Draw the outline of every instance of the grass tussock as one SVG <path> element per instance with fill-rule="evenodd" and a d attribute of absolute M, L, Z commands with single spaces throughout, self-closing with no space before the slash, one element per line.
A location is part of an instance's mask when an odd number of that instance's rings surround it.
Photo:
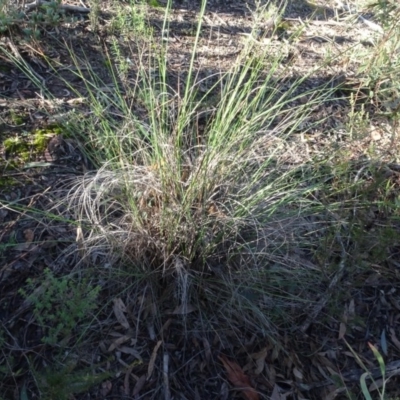
<path fill-rule="evenodd" d="M 318 267 L 306 262 L 312 248 L 309 237 L 317 237 L 323 226 L 335 226 L 341 223 L 332 216 L 336 207 L 345 208 L 346 204 L 327 204 L 314 194 L 321 189 L 332 197 L 339 194 L 329 192 L 329 168 L 313 168 L 305 158 L 288 167 L 291 156 L 291 141 L 299 127 L 319 105 L 333 95 L 328 82 L 310 91 L 299 91 L 307 76 L 291 77 L 291 85 L 283 85 L 289 78 L 289 72 L 281 68 L 281 60 L 250 40 L 230 70 L 219 74 L 213 85 L 204 93 L 194 67 L 196 48 L 201 30 L 199 26 L 186 84 L 182 93 L 173 90 L 167 76 L 167 47 L 160 48 L 161 58 L 145 60 L 139 56 L 134 87 L 121 81 L 118 67 L 112 70 L 116 87 L 123 86 L 121 92 L 115 90 L 111 95 L 92 85 L 96 77 L 86 81 L 91 106 L 96 116 L 80 125 L 70 122 L 70 129 L 89 134 L 92 161 L 101 168 L 75 180 L 66 197 L 69 211 L 74 210 L 74 219 L 80 221 L 79 247 L 83 261 L 94 260 L 93 254 L 103 254 L 102 262 L 114 268 L 122 268 L 156 285 L 173 288 L 171 296 L 165 300 L 185 308 L 194 303 L 199 306 L 201 297 L 207 298 L 209 309 L 219 309 L 229 323 L 243 313 L 243 308 L 254 308 L 256 317 L 250 323 L 265 333 L 271 328 L 271 321 L 263 313 L 272 303 L 280 315 L 290 308 L 302 309 L 311 289 L 309 281 L 316 289 L 324 277 Z M 212 108 L 204 110 L 205 99 L 213 96 L 217 89 L 218 95 Z M 121 118 L 117 122 L 107 116 L 110 109 Z"/>

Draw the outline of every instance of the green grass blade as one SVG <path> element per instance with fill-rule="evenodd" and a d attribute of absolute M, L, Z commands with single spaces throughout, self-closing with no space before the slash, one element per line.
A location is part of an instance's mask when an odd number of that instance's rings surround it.
<path fill-rule="evenodd" d="M 360 383 L 363 395 L 364 395 L 365 400 L 372 400 L 372 398 L 367 387 L 366 380 L 367 377 L 371 375 L 370 374 L 369 372 L 364 372 L 360 378 Z"/>

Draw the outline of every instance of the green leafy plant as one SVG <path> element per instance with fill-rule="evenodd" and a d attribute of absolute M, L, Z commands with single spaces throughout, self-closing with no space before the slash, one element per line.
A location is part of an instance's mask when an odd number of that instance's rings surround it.
<path fill-rule="evenodd" d="M 368 371 L 363 374 L 360 378 L 360 383 L 363 394 L 366 400 L 372 400 L 370 392 L 366 382 L 367 378 L 372 380 L 374 386 L 378 392 L 379 398 L 383 400 L 387 398 L 385 393 L 385 389 L 387 381 L 385 377 L 386 367 L 385 369 L 385 364 L 384 360 L 382 356 L 375 346 L 370 343 L 368 343 L 369 346 L 378 362 L 380 368 L 382 379 L 382 386 L 381 390 L 378 389 L 379 387 L 377 383 L 376 383 L 371 375 Z"/>
<path fill-rule="evenodd" d="M 142 3 L 129 0 L 127 4 L 122 4 L 118 1 L 115 1 L 115 15 L 114 15 L 109 28 L 111 33 L 115 33 L 129 37 L 134 35 L 137 40 L 140 37 L 150 37 L 152 29 L 146 24 L 146 6 Z"/>
<path fill-rule="evenodd" d="M 46 400 L 56 400 L 54 399 L 66 400 L 70 399 L 71 395 L 85 392 L 93 386 L 101 382 L 110 376 L 110 373 L 105 372 L 101 373 L 95 372 L 95 368 L 77 368 L 76 362 L 70 361 L 59 368 L 49 367 L 46 368 L 42 371 L 33 371 L 33 374 L 42 398 Z"/>
<path fill-rule="evenodd" d="M 349 344 L 344 338 L 344 340 L 347 346 L 351 352 L 354 356 L 358 363 L 365 371 L 360 378 L 360 384 L 361 390 L 365 400 L 373 400 L 371 393 L 372 389 L 377 391 L 379 400 L 387 400 L 386 387 L 387 383 L 390 378 L 386 378 L 386 369 L 385 362 L 382 355 L 374 345 L 368 342 L 368 345 L 375 357 L 378 362 L 382 379 L 381 377 L 380 383 L 377 382 L 363 362 L 359 356 Z M 372 381 L 372 385 L 368 386 L 367 380 Z"/>
<path fill-rule="evenodd" d="M 385 115 L 398 118 L 400 107 L 399 95 L 400 93 L 400 60 L 398 56 L 400 48 L 400 7 L 398 2 L 392 1 L 380 0 L 370 4 L 368 8 L 378 19 L 382 25 L 372 41 L 372 51 L 369 49 L 358 49 L 354 56 L 361 60 L 358 71 L 360 90 L 364 92 L 368 100 L 378 106 Z"/>
<path fill-rule="evenodd" d="M 11 25 L 17 23 L 23 19 L 23 14 L 19 12 L 17 8 L 12 3 L 7 0 L 0 0 L 0 33 L 7 31 Z"/>
<path fill-rule="evenodd" d="M 374 0 L 368 3 L 367 6 L 368 10 L 373 12 L 375 18 L 382 24 L 387 28 L 391 28 L 393 25 L 393 23 L 397 23 L 400 15 L 400 7 L 399 3 L 395 0 Z"/>
<path fill-rule="evenodd" d="M 20 293 L 30 301 L 33 305 L 33 310 L 35 318 L 44 331 L 43 342 L 52 345 L 57 344 L 60 340 L 67 339 L 76 327 L 78 323 L 87 318 L 90 312 L 94 310 L 97 306 L 96 300 L 100 289 L 99 287 L 92 287 L 87 279 L 83 279 L 77 282 L 71 277 L 65 276 L 61 278 L 56 278 L 48 268 L 44 272 L 43 280 L 39 285 L 31 279 L 27 279 L 28 289 L 20 289 Z"/>
<path fill-rule="evenodd" d="M 40 28 L 48 26 L 58 26 L 64 17 L 62 11 L 60 8 L 61 0 L 55 0 L 47 1 L 39 6 L 35 9 L 29 12 L 25 12 L 25 10 L 18 7 L 7 0 L 0 0 L 0 32 L 4 32 L 15 26 L 21 27 L 25 35 L 29 37 L 38 38 L 40 35 Z"/>

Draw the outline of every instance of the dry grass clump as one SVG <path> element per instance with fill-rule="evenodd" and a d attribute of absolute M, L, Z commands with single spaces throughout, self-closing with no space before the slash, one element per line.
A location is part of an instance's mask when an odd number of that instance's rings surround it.
<path fill-rule="evenodd" d="M 286 309 L 301 308 L 310 289 L 303 290 L 311 280 L 316 287 L 323 278 L 318 268 L 306 262 L 308 236 L 317 235 L 319 221 L 328 217 L 324 206 L 313 193 L 326 184 L 318 169 L 287 163 L 291 138 L 301 122 L 322 102 L 330 96 L 329 83 L 310 92 L 295 94 L 305 77 L 294 79 L 290 89 L 279 90 L 279 79 L 286 77 L 287 71 L 281 69 L 278 60 L 272 63 L 267 49 L 254 51 L 254 42 L 249 40 L 248 46 L 231 70 L 223 74 L 215 85 L 202 96 L 193 66 L 193 57 L 186 88 L 182 94 L 171 91 L 166 76 L 166 58 L 157 64 L 158 74 L 150 73 L 142 58 L 138 66 L 139 75 L 131 88 L 124 86 L 125 96 L 96 91 L 88 83 L 96 119 L 87 119 L 85 129 L 91 138 L 92 156 L 101 168 L 76 180 L 67 197 L 69 208 L 80 223 L 78 243 L 83 260 L 98 260 L 116 270 L 121 268 L 158 286 L 175 288 L 167 301 L 186 308 L 195 302 L 200 308 L 203 297 L 210 303 L 213 312 L 223 306 L 222 316 L 231 322 L 247 308 L 252 308 L 257 317 L 252 323 L 263 331 L 271 326 L 264 309 L 273 306 L 281 315 Z M 197 121 L 204 110 L 204 99 L 211 96 L 216 87 L 221 91 L 216 106 L 208 112 L 206 121 L 200 128 Z M 114 115 L 123 115 L 119 121 L 108 119 L 106 111 L 111 108 L 115 110 Z M 132 98 L 140 105 L 136 109 L 128 99 Z M 270 69 L 264 73 L 266 62 Z M 304 242 L 304 252 L 299 244 Z"/>

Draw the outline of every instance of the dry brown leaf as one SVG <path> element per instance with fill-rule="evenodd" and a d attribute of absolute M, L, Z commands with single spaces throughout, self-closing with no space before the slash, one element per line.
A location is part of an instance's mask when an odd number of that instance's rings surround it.
<path fill-rule="evenodd" d="M 232 383 L 235 388 L 243 390 L 243 394 L 247 400 L 259 400 L 259 396 L 255 389 L 252 386 L 249 377 L 245 375 L 242 369 L 237 363 L 233 362 L 228 359 L 222 354 L 219 358 L 223 364 L 227 372 L 228 376 L 228 380 Z"/>
<path fill-rule="evenodd" d="M 126 313 L 126 307 L 121 298 L 116 298 L 112 300 L 114 304 L 113 306 L 113 310 L 118 322 L 126 329 L 129 329 L 130 327 L 129 323 L 127 319 L 124 314 L 125 311 Z"/>
<path fill-rule="evenodd" d="M 124 388 L 124 394 L 127 396 L 129 396 L 130 392 L 130 384 L 129 379 L 131 374 L 134 367 L 132 364 L 127 370 L 125 374 L 124 381 L 123 390 Z"/>
<path fill-rule="evenodd" d="M 256 368 L 254 373 L 257 375 L 261 374 L 264 368 L 265 364 L 265 360 L 268 353 L 268 348 L 266 347 L 259 352 L 254 354 L 253 353 L 251 357 L 255 360 L 256 364 Z"/>
<path fill-rule="evenodd" d="M 183 315 L 188 314 L 196 310 L 196 307 L 193 306 L 189 304 L 185 305 L 182 304 L 182 305 L 176 307 L 170 314 L 179 315 Z"/>
<path fill-rule="evenodd" d="M 348 311 L 348 316 L 350 320 L 353 320 L 355 315 L 355 303 L 354 299 L 351 299 L 351 300 L 349 304 Z"/>
<path fill-rule="evenodd" d="M 101 384 L 101 389 L 100 391 L 102 396 L 105 397 L 110 393 L 112 389 L 112 385 L 111 381 L 107 380 Z"/>
<path fill-rule="evenodd" d="M 318 365 L 317 363 L 316 367 L 319 372 L 325 379 L 329 379 L 329 377 L 326 372 L 319 363 Z"/>
<path fill-rule="evenodd" d="M 131 338 L 131 336 L 129 335 L 123 335 L 115 340 L 109 347 L 107 351 L 110 352 L 111 352 L 118 347 L 123 343 L 124 343 L 130 340 Z"/>
<path fill-rule="evenodd" d="M 32 230 L 33 229 L 26 229 L 23 231 L 24 235 L 25 242 L 17 244 L 17 245 L 13 247 L 14 250 L 21 251 L 27 250 L 29 249 L 33 251 L 35 249 L 35 245 L 33 248 L 31 247 L 34 237 L 35 239 L 35 235 Z"/>
<path fill-rule="evenodd" d="M 161 329 L 160 331 L 160 335 L 168 330 L 173 321 L 170 317 L 164 324 Z"/>
<path fill-rule="evenodd" d="M 147 380 L 149 380 L 153 372 L 156 358 L 157 358 L 157 354 L 158 350 L 162 343 L 162 342 L 163 341 L 159 340 L 154 348 L 149 362 L 147 376 Z"/>
<path fill-rule="evenodd" d="M 34 239 L 34 234 L 33 230 L 29 229 L 26 229 L 23 231 L 24 237 L 27 243 L 31 243 Z"/>
<path fill-rule="evenodd" d="M 227 383 L 225 382 L 223 382 L 221 386 L 220 392 L 219 395 L 220 400 L 227 400 L 229 397 L 229 388 Z"/>
<path fill-rule="evenodd" d="M 268 379 L 272 386 L 273 385 L 274 385 L 276 381 L 276 371 L 274 367 L 270 364 L 266 364 L 265 369 L 265 371 L 267 375 Z"/>
<path fill-rule="evenodd" d="M 370 393 L 376 390 L 378 390 L 383 386 L 384 382 L 384 380 L 382 379 L 376 379 L 378 380 L 374 380 L 374 382 L 372 382 L 368 388 L 368 389 Z"/>
<path fill-rule="evenodd" d="M 146 375 L 142 375 L 138 380 L 136 383 L 132 393 L 132 396 L 136 399 L 140 392 L 142 390 L 146 382 Z"/>
<path fill-rule="evenodd" d="M 210 345 L 208 341 L 205 337 L 202 338 L 205 354 L 205 358 L 207 362 L 208 363 L 211 358 L 212 354 L 211 355 L 211 350 Z"/>
<path fill-rule="evenodd" d="M 346 324 L 342 322 L 340 323 L 338 339 L 343 339 L 345 335 L 346 331 Z"/>
<path fill-rule="evenodd" d="M 272 354 L 271 355 L 270 360 L 273 362 L 279 358 L 279 356 L 280 350 L 278 346 L 274 346 L 272 350 Z"/>
<path fill-rule="evenodd" d="M 116 298 L 113 300 L 114 304 L 114 305 L 118 305 L 118 308 L 124 313 L 128 312 L 127 311 L 127 310 L 126 306 L 121 298 Z"/>
<path fill-rule="evenodd" d="M 143 362 L 143 360 L 139 353 L 139 352 L 134 349 L 130 347 L 122 346 L 117 349 L 123 353 L 128 354 L 129 354 L 133 356 L 140 361 Z"/>
<path fill-rule="evenodd" d="M 313 364 L 318 365 L 316 364 L 321 364 L 325 366 L 329 367 L 333 369 L 335 368 L 335 365 L 327 358 L 325 356 L 326 353 L 325 353 L 321 352 L 323 353 L 318 353 L 318 357 L 314 360 L 317 361 Z"/>
<path fill-rule="evenodd" d="M 336 399 L 339 394 L 346 390 L 346 388 L 333 388 L 329 393 L 324 396 L 323 400 L 332 400 Z"/>
<path fill-rule="evenodd" d="M 390 331 L 390 336 L 392 341 L 399 350 L 400 350 L 400 342 L 396 336 L 395 332 L 393 328 L 391 328 Z"/>
<path fill-rule="evenodd" d="M 302 373 L 298 368 L 294 367 L 293 369 L 293 373 L 297 380 L 303 380 L 303 375 Z"/>
<path fill-rule="evenodd" d="M 278 385 L 275 384 L 274 387 L 273 391 L 270 397 L 270 400 L 283 400 L 283 398 L 280 393 Z"/>

